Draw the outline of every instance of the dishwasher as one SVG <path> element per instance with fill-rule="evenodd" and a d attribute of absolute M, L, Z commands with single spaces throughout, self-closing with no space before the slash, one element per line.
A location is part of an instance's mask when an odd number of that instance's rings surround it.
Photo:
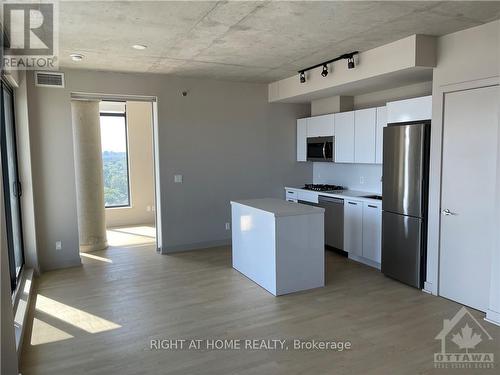
<path fill-rule="evenodd" d="M 318 206 L 325 209 L 324 218 L 325 242 L 326 245 L 337 249 L 343 250 L 344 226 L 344 201 L 343 199 L 319 195 L 318 199 L 319 203 Z"/>

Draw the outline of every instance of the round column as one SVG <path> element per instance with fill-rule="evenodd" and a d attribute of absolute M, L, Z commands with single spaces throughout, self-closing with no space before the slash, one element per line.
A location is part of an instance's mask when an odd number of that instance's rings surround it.
<path fill-rule="evenodd" d="M 106 249 L 107 245 L 105 217 L 102 154 L 101 146 L 99 101 L 72 100 L 71 104 L 72 114 L 75 172 L 80 252 L 87 252 Z"/>

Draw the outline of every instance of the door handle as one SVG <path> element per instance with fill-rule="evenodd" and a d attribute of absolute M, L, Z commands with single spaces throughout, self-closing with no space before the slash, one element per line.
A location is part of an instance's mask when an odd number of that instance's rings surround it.
<path fill-rule="evenodd" d="M 450 216 L 457 215 L 456 213 L 452 212 L 448 209 L 444 209 L 443 211 L 442 209 L 442 215 L 446 216 Z"/>
<path fill-rule="evenodd" d="M 323 145 L 323 151 L 322 149 L 323 153 L 323 159 L 327 160 L 326 159 L 326 147 L 327 143 L 325 141 Z"/>

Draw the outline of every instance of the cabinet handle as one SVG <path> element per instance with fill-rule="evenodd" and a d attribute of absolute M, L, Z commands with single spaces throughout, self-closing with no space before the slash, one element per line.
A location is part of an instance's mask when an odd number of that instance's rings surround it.
<path fill-rule="evenodd" d="M 295 194 L 295 192 L 291 191 L 287 191 L 287 194 Z"/>
<path fill-rule="evenodd" d="M 377 206 L 373 205 L 368 205 L 368 207 L 373 208 L 379 208 Z"/>
<path fill-rule="evenodd" d="M 347 202 L 352 205 L 357 205 L 357 203 L 353 202 Z"/>

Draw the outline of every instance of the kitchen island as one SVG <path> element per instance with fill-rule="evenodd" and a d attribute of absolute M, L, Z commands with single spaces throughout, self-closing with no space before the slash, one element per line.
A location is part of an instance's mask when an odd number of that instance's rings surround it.
<path fill-rule="evenodd" d="M 241 273 L 271 293 L 276 296 L 324 286 L 324 209 L 301 204 L 293 203 L 278 199 L 266 198 L 231 202 L 232 220 L 232 257 L 233 267 Z"/>

